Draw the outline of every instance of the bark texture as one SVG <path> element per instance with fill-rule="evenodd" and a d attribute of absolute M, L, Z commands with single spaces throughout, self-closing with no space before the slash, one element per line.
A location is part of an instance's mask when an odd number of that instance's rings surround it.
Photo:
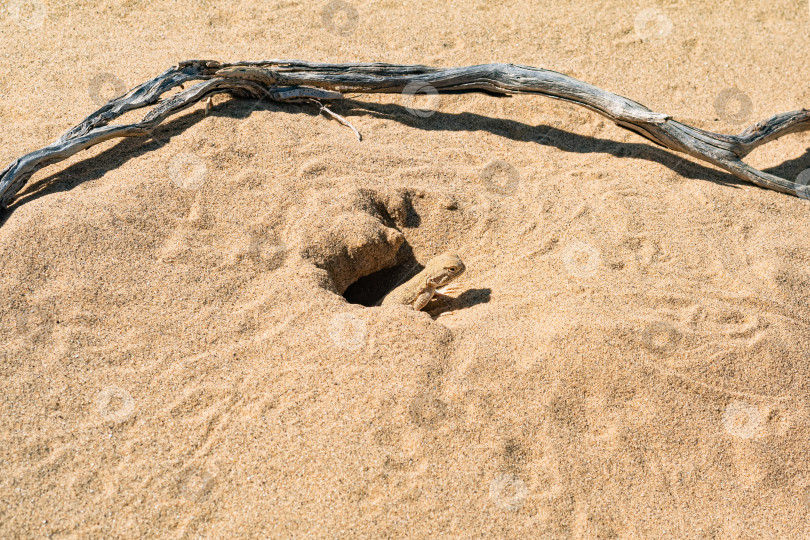
<path fill-rule="evenodd" d="M 781 136 L 810 128 L 810 110 L 804 109 L 779 114 L 750 126 L 738 135 L 718 134 L 686 125 L 665 114 L 654 112 L 634 101 L 557 72 L 534 67 L 500 63 L 454 68 L 439 68 L 417 65 L 399 65 L 380 63 L 314 63 L 290 60 L 226 63 L 214 61 L 193 60 L 183 62 L 107 103 L 50 145 L 18 158 L 0 172 L 0 206 L 6 207 L 33 174 L 45 166 L 55 163 L 103 141 L 116 137 L 146 136 L 166 118 L 216 94 L 225 93 L 242 98 L 284 101 L 307 99 L 339 99 L 346 93 L 487 92 L 499 94 L 535 94 L 572 102 L 592 110 L 651 141 L 674 151 L 685 153 L 717 166 L 752 184 L 801 197 L 807 187 L 749 166 L 741 160 L 755 148 Z M 122 125 L 110 123 L 128 111 L 149 106 L 155 106 L 138 122 Z M 161 96 L 173 89 L 191 81 L 199 82 L 161 101 Z"/>

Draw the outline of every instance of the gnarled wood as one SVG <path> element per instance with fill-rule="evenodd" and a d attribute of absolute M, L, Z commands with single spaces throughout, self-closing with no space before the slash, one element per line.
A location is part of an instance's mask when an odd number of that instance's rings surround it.
<path fill-rule="evenodd" d="M 340 99 L 343 93 L 408 93 L 431 87 L 438 92 L 487 92 L 503 94 L 538 94 L 575 103 L 592 110 L 660 145 L 713 164 L 743 179 L 763 187 L 795 195 L 804 187 L 794 182 L 756 169 L 741 160 L 755 148 L 781 136 L 810 128 L 810 111 L 804 109 L 775 115 L 748 128 L 738 135 L 717 134 L 683 124 L 664 114 L 654 112 L 634 101 L 557 72 L 533 67 L 499 63 L 457 68 L 437 68 L 418 65 L 399 65 L 379 63 L 330 64 L 287 60 L 229 63 L 194 60 L 183 62 L 104 105 L 53 143 L 17 159 L 0 172 L 0 206 L 6 207 L 36 171 L 110 138 L 147 135 L 167 117 L 215 94 L 226 93 L 239 97 L 283 101 L 299 99 Z M 124 125 L 109 125 L 112 121 L 129 111 L 151 105 L 155 106 L 140 122 Z M 161 101 L 163 94 L 189 81 L 202 81 Z"/>

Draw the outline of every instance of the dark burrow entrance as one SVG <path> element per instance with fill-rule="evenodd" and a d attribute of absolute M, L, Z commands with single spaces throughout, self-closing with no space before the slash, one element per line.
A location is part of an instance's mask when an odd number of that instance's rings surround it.
<path fill-rule="evenodd" d="M 430 196 L 419 190 L 401 188 L 390 190 L 377 190 L 366 188 L 354 188 L 343 193 L 323 192 L 309 204 L 316 209 L 302 226 L 301 254 L 317 267 L 327 271 L 333 282 L 332 290 L 340 291 L 347 302 L 366 307 L 378 306 L 387 294 L 423 270 L 428 259 L 459 243 L 456 239 L 465 237 L 481 219 L 480 211 L 473 206 L 477 199 L 462 204 L 452 195 Z M 436 236 L 447 240 L 440 243 L 435 241 Z M 414 255 L 414 248 L 420 253 L 419 259 Z"/>
<path fill-rule="evenodd" d="M 382 300 L 389 292 L 415 275 L 424 268 L 415 258 L 411 247 L 405 242 L 400 248 L 397 257 L 398 262 L 395 266 L 381 270 L 360 278 L 353 283 L 344 291 L 343 296 L 348 302 L 368 307 L 379 305 Z"/>

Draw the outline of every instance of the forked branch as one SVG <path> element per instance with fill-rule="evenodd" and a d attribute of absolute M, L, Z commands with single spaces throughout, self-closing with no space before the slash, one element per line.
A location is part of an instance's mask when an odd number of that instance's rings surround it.
<path fill-rule="evenodd" d="M 763 187 L 795 195 L 803 193 L 804 186 L 749 166 L 741 160 L 756 147 L 787 134 L 810 129 L 810 111 L 806 109 L 779 114 L 751 126 L 738 135 L 717 134 L 683 124 L 664 114 L 654 112 L 634 101 L 556 72 L 539 68 L 500 63 L 448 69 L 423 66 L 376 63 L 333 64 L 283 60 L 230 63 L 194 60 L 183 62 L 151 80 L 110 101 L 50 145 L 20 157 L 0 172 L 0 206 L 7 206 L 32 175 L 40 169 L 108 139 L 120 137 L 147 136 L 166 118 L 216 94 L 225 93 L 244 98 L 283 101 L 341 99 L 346 92 L 356 93 L 485 92 L 504 94 L 538 94 L 575 103 L 592 110 L 666 148 L 687 154 L 715 165 L 742 179 Z M 155 105 L 140 122 L 113 126 L 112 121 L 129 111 Z M 162 95 L 189 81 L 201 81 L 191 87 L 162 100 Z"/>

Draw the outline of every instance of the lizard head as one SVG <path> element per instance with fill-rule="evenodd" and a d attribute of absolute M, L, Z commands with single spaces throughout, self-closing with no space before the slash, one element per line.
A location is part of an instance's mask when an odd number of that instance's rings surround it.
<path fill-rule="evenodd" d="M 457 254 L 450 252 L 445 252 L 431 260 L 427 263 L 426 268 L 430 273 L 430 281 L 437 287 L 441 287 L 448 284 L 462 274 L 466 268 L 463 262 Z"/>

